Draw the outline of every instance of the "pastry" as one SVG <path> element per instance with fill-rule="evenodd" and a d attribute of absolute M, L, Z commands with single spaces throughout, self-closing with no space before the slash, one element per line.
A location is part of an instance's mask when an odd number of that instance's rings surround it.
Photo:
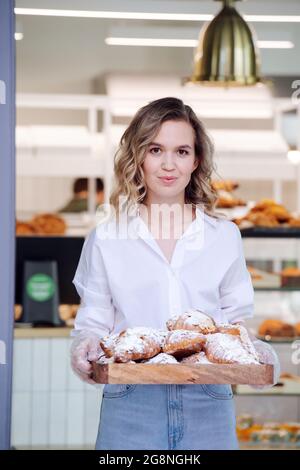
<path fill-rule="evenodd" d="M 223 324 L 218 326 L 218 331 L 222 333 L 229 334 L 236 336 L 238 336 L 242 344 L 244 349 L 253 357 L 254 357 L 258 362 L 259 360 L 257 353 L 253 344 L 250 338 L 247 330 L 243 325 L 237 324 L 231 325 L 233 324 Z"/>
<path fill-rule="evenodd" d="M 291 216 L 290 214 L 284 206 L 278 204 L 268 207 L 264 212 L 264 214 L 269 215 L 276 217 L 277 220 L 282 223 L 285 222 L 289 221 L 289 220 Z"/>
<path fill-rule="evenodd" d="M 233 218 L 232 221 L 233 222 L 241 229 L 243 229 L 252 228 L 254 225 L 255 224 L 251 221 L 246 218 L 248 217 L 241 217 L 237 218 Z"/>
<path fill-rule="evenodd" d="M 269 199 L 265 198 L 263 199 L 257 203 L 251 208 L 251 212 L 259 211 L 263 211 L 275 205 L 277 205 L 276 201 L 272 200 L 274 199 Z"/>
<path fill-rule="evenodd" d="M 222 190 L 221 190 L 217 192 L 218 199 L 217 197 L 216 207 L 219 208 L 230 208 L 238 206 L 245 206 L 246 202 L 243 200 L 235 197 L 229 192 Z"/>
<path fill-rule="evenodd" d="M 200 351 L 199 353 L 195 353 L 189 356 L 183 358 L 180 362 L 180 363 L 184 364 L 188 364 L 192 365 L 193 364 L 211 364 L 211 363 L 206 356 L 206 355 L 204 351 Z"/>
<path fill-rule="evenodd" d="M 281 424 L 281 428 L 284 429 L 285 429 L 290 432 L 296 432 L 300 431 L 300 423 L 298 422 L 288 422 Z"/>
<path fill-rule="evenodd" d="M 268 429 L 277 430 L 281 429 L 281 423 L 277 422 L 273 422 L 269 421 L 271 422 L 266 422 L 264 425 L 264 429 Z"/>
<path fill-rule="evenodd" d="M 290 443 L 297 444 L 300 440 L 300 423 L 289 423 L 269 422 L 261 424 L 255 423 L 250 415 L 242 415 L 237 417 L 237 425 L 236 429 L 239 440 L 243 441 L 247 441 L 251 440 L 252 442 L 274 444 L 279 444 L 288 442 Z"/>
<path fill-rule="evenodd" d="M 254 213 L 249 213 L 245 218 L 256 226 L 271 227 L 276 227 L 280 225 L 277 219 L 274 215 L 270 214 L 266 214 L 265 212 L 252 212 Z"/>
<path fill-rule="evenodd" d="M 300 218 L 291 217 L 288 221 L 288 225 L 291 227 L 300 227 Z"/>
<path fill-rule="evenodd" d="M 147 360 L 143 361 L 143 363 L 152 364 L 166 364 L 170 363 L 173 364 L 178 363 L 178 362 L 175 357 L 169 354 L 165 353 L 159 353 L 159 354 Z"/>
<path fill-rule="evenodd" d="M 179 329 L 186 330 L 191 330 L 199 332 L 205 334 L 212 333 L 216 331 L 216 326 L 214 320 L 209 316 L 200 310 L 198 309 L 190 309 L 182 314 L 172 316 L 166 323 L 168 330 L 175 330 Z"/>
<path fill-rule="evenodd" d="M 64 234 L 66 229 L 66 224 L 63 218 L 57 215 L 45 213 L 46 214 L 40 214 L 34 217 L 31 222 L 35 229 L 37 234 Z"/>
<path fill-rule="evenodd" d="M 300 285 L 300 269 L 296 267 L 286 267 L 286 268 L 282 270 L 280 274 L 281 276 L 281 286 L 284 287 L 299 287 Z"/>
<path fill-rule="evenodd" d="M 103 337 L 100 341 L 100 345 L 107 357 L 113 357 L 117 340 L 119 336 L 119 332 L 118 334 L 111 334 Z"/>
<path fill-rule="evenodd" d="M 252 441 L 255 442 L 281 443 L 289 441 L 288 440 L 289 436 L 287 431 L 282 429 L 272 430 L 274 429 L 263 429 L 261 430 L 253 431 L 250 436 Z"/>
<path fill-rule="evenodd" d="M 59 315 L 62 320 L 65 321 L 72 317 L 72 314 L 71 305 L 67 304 L 60 304 L 59 307 Z"/>
<path fill-rule="evenodd" d="M 286 372 L 282 372 L 280 375 L 280 378 L 293 380 L 298 381 L 300 381 L 300 376 Z"/>
<path fill-rule="evenodd" d="M 251 276 L 251 279 L 254 280 L 258 280 L 263 279 L 263 276 L 260 274 L 258 272 L 253 266 L 247 265 L 247 268 Z"/>
<path fill-rule="evenodd" d="M 177 358 L 183 357 L 201 351 L 206 341 L 206 337 L 202 334 L 195 331 L 186 330 L 182 329 L 183 330 L 174 330 L 169 332 L 166 338 L 165 343 L 163 347 L 163 352 L 173 355 Z"/>
<path fill-rule="evenodd" d="M 238 206 L 245 206 L 246 204 L 247 203 L 243 200 L 238 198 L 233 197 L 231 194 L 224 191 L 219 191 L 217 200 L 216 205 L 217 208 L 232 208 Z"/>
<path fill-rule="evenodd" d="M 17 235 L 54 234 L 64 234 L 66 230 L 66 224 L 63 218 L 55 214 L 50 214 L 46 213 L 44 214 L 40 214 L 36 216 L 31 220 L 26 222 L 22 221 L 16 221 L 16 233 Z"/>
<path fill-rule="evenodd" d="M 290 433 L 290 441 L 294 444 L 298 446 L 300 445 L 300 430 L 299 430 L 297 431 L 296 431 L 292 433 Z"/>
<path fill-rule="evenodd" d="M 216 333 L 207 336 L 205 347 L 205 349 L 208 360 L 214 363 L 233 364 L 235 363 L 240 364 L 259 364 L 259 360 L 254 348 L 254 353 L 247 341 L 241 339 L 241 336 L 235 334 L 225 333 Z"/>
<path fill-rule="evenodd" d="M 239 187 L 238 183 L 228 180 L 218 180 L 211 183 L 212 188 L 216 193 L 217 197 L 216 206 L 218 208 L 232 208 L 238 206 L 245 206 L 246 202 L 243 200 L 234 196 L 232 192 Z"/>
<path fill-rule="evenodd" d="M 134 328 L 128 328 L 120 333 L 116 339 L 115 335 L 105 339 L 107 340 L 99 343 L 108 357 L 114 357 L 115 362 L 128 362 L 132 360 L 136 361 L 138 360 L 151 358 L 161 352 L 162 342 L 162 337 L 159 331 L 152 328 L 142 327 L 138 327 Z"/>
<path fill-rule="evenodd" d="M 30 222 L 16 221 L 16 235 L 32 235 L 36 233 L 36 230 L 33 224 Z"/>
<path fill-rule="evenodd" d="M 14 320 L 16 321 L 20 319 L 22 315 L 23 308 L 22 305 L 18 304 L 15 304 L 14 307 Z"/>
<path fill-rule="evenodd" d="M 299 322 L 295 324 L 294 327 L 295 334 L 296 336 L 300 336 L 300 322 Z"/>
<path fill-rule="evenodd" d="M 237 427 L 239 430 L 244 429 L 246 429 L 252 426 L 254 423 L 253 417 L 249 414 L 243 414 L 238 416 L 236 421 L 237 423 Z"/>
<path fill-rule="evenodd" d="M 295 330 L 293 326 L 293 325 L 284 322 L 280 320 L 273 319 L 269 319 L 267 320 L 266 320 L 260 325 L 258 330 L 258 334 L 262 336 L 279 337 L 291 337 L 295 336 Z"/>
<path fill-rule="evenodd" d="M 71 317 L 74 318 L 76 317 L 78 310 L 80 306 L 81 305 L 76 304 L 72 304 L 70 305 L 71 309 Z"/>
<path fill-rule="evenodd" d="M 253 224 L 253 226 L 271 227 L 286 226 L 300 226 L 300 219 L 293 217 L 289 211 L 281 204 L 276 203 L 273 199 L 263 199 L 249 210 L 249 211 L 245 216 L 232 220 L 242 229 L 247 228 L 247 224 Z M 248 225 L 249 228 L 252 225 Z"/>
<path fill-rule="evenodd" d="M 229 180 L 215 180 L 211 182 L 211 186 L 212 186 L 214 190 L 218 191 L 223 190 L 230 192 L 231 192 L 239 187 L 239 183 Z"/>
<path fill-rule="evenodd" d="M 218 327 L 218 331 L 216 332 L 223 333 L 234 335 L 240 335 L 240 329 L 238 325 L 226 324 L 219 324 Z"/>

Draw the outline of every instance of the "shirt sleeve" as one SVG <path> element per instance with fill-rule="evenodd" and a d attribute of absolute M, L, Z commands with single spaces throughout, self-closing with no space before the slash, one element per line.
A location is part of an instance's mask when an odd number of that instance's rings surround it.
<path fill-rule="evenodd" d="M 76 336 L 81 330 L 89 330 L 99 335 L 100 337 L 110 333 L 113 328 L 115 316 L 115 309 L 112 300 L 107 278 L 107 276 L 97 236 L 97 227 L 86 237 L 81 253 L 79 262 L 72 282 L 75 286 L 81 300 L 80 306 L 75 319 L 74 328 L 71 332 L 71 336 Z"/>
<path fill-rule="evenodd" d="M 220 285 L 220 306 L 229 323 L 234 323 L 252 317 L 254 312 L 254 291 L 250 274 L 247 268 L 244 254 L 242 238 L 239 228 L 232 222 L 234 226 L 234 231 L 236 238 L 236 248 L 234 251 L 236 255 L 225 274 Z"/>

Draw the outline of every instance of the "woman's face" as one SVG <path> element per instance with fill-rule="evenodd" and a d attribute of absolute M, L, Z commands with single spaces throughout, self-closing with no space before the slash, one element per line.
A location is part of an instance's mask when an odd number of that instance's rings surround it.
<path fill-rule="evenodd" d="M 158 133 L 149 146 L 142 167 L 144 171 L 145 181 L 147 188 L 147 199 L 162 202 L 171 203 L 184 201 L 184 191 L 191 178 L 191 174 L 198 165 L 198 161 L 195 156 L 194 143 L 194 131 L 190 124 L 184 121 L 177 121 L 169 120 L 162 124 Z"/>

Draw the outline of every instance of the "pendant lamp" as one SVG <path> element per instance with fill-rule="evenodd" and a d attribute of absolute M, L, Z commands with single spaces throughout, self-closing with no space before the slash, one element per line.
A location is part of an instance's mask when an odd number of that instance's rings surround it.
<path fill-rule="evenodd" d="M 243 18 L 238 12 L 235 7 L 236 0 L 221 0 L 223 4 L 222 8 L 210 23 L 206 24 L 200 32 L 199 39 L 199 43 L 195 54 L 193 75 L 188 81 L 193 83 L 229 86 L 241 86 L 254 85 L 260 81 L 259 72 L 259 61 L 258 52 L 251 29 Z"/>

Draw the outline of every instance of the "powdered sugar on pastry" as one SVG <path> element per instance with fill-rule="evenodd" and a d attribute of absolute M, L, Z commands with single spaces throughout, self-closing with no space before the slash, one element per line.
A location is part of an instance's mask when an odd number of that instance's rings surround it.
<path fill-rule="evenodd" d="M 237 324 L 233 325 L 229 324 L 221 324 L 223 325 L 218 325 L 218 330 L 225 333 L 227 332 L 234 335 L 239 335 L 241 341 L 244 347 L 248 352 L 251 356 L 253 356 L 259 363 L 259 358 L 254 346 L 248 334 L 248 332 L 246 328 L 242 325 Z"/>
<path fill-rule="evenodd" d="M 115 345 L 114 352 L 114 357 L 116 362 L 127 362 L 131 360 L 135 360 L 146 359 L 154 356 L 161 351 L 162 336 L 156 330 L 152 328 L 137 327 L 135 328 L 129 328 L 120 333 Z"/>
<path fill-rule="evenodd" d="M 238 325 L 240 332 L 240 338 L 243 345 L 246 350 L 259 362 L 259 357 L 251 340 L 249 337 L 247 330 L 244 326 L 240 325 Z"/>
<path fill-rule="evenodd" d="M 205 347 L 206 354 L 208 358 L 212 362 L 218 363 L 222 363 L 253 364 L 257 364 L 260 362 L 257 360 L 256 353 L 254 357 L 244 346 L 239 336 L 230 334 L 222 333 L 216 333 L 207 336 L 207 339 Z"/>
<path fill-rule="evenodd" d="M 112 334 L 103 337 L 100 342 L 100 345 L 104 352 L 105 352 L 106 356 L 111 357 L 114 355 L 114 351 L 117 339 L 118 339 L 119 335 L 120 334 Z"/>
<path fill-rule="evenodd" d="M 205 336 L 202 334 L 195 331 L 189 330 L 183 330 L 185 329 L 179 330 L 173 330 L 169 332 L 166 338 L 167 343 L 189 340 L 194 339 L 200 339 L 204 345 L 205 341 Z"/>
<path fill-rule="evenodd" d="M 159 353 L 158 355 L 148 360 L 144 361 L 144 363 L 151 364 L 160 363 L 164 364 L 171 363 L 178 363 L 178 362 L 175 357 L 169 354 L 165 353 Z"/>
<path fill-rule="evenodd" d="M 163 352 L 174 355 L 176 357 L 182 357 L 198 352 L 202 350 L 206 340 L 205 336 L 195 331 L 187 330 L 171 330 L 166 338 L 165 343 L 163 347 Z"/>
<path fill-rule="evenodd" d="M 192 330 L 205 334 L 211 333 L 216 331 L 216 326 L 214 320 L 209 316 L 203 312 L 198 309 L 190 309 L 182 314 L 177 314 L 173 316 L 168 320 L 166 324 L 168 329 L 171 330 L 181 329 Z"/>
<path fill-rule="evenodd" d="M 201 352 L 193 354 L 189 356 L 184 358 L 180 361 L 181 363 L 194 364 L 211 364 L 211 363 L 208 359 L 204 351 L 201 351 Z"/>
<path fill-rule="evenodd" d="M 161 344 L 161 346 L 162 348 L 165 343 L 166 338 L 169 332 L 168 330 L 163 330 L 159 329 L 161 330 L 157 330 L 157 332 L 159 336 Z"/>

